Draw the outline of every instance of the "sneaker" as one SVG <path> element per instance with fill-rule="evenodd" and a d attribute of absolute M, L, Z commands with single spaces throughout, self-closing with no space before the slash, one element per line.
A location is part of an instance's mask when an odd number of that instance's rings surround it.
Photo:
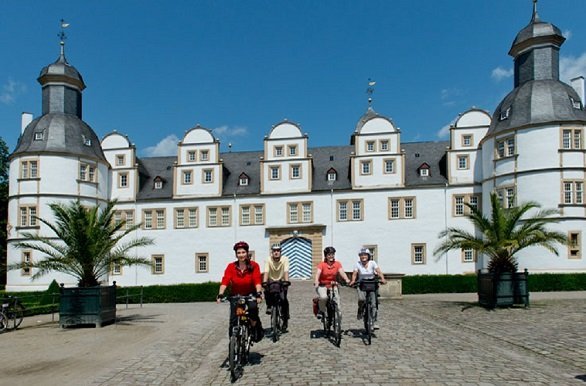
<path fill-rule="evenodd" d="M 286 320 L 284 320 L 282 324 L 281 330 L 283 333 L 287 332 L 288 328 L 288 321 Z"/>
<path fill-rule="evenodd" d="M 323 319 L 324 315 L 321 311 L 319 311 L 316 316 L 318 320 L 319 320 Z"/>
<path fill-rule="evenodd" d="M 266 310 L 266 314 L 269 315 L 271 315 L 272 311 L 272 307 L 267 306 Z"/>
<path fill-rule="evenodd" d="M 379 325 L 375 323 L 373 327 L 374 327 L 374 330 L 376 330 L 380 329 Z"/>

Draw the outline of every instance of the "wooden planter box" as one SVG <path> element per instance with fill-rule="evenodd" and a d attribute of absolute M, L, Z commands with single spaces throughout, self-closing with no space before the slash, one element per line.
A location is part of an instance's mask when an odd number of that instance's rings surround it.
<path fill-rule="evenodd" d="M 60 327 L 64 328 L 70 326 L 92 324 L 98 327 L 110 322 L 114 322 L 116 317 L 116 284 L 109 286 L 100 286 L 84 288 L 74 287 L 70 288 L 66 288 L 62 285 L 60 289 L 60 302 L 59 321 Z"/>
<path fill-rule="evenodd" d="M 479 269 L 477 278 L 478 288 L 478 294 L 479 304 L 489 308 L 510 306 L 515 305 L 524 305 L 526 308 L 529 304 L 529 293 L 527 284 L 528 272 L 525 268 L 524 272 L 508 273 L 502 273 L 497 279 L 493 273 L 482 273 Z"/>

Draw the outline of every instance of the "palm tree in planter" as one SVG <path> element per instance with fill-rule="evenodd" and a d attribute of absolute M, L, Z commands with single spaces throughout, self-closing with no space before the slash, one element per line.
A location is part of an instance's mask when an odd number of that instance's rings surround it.
<path fill-rule="evenodd" d="M 16 244 L 17 248 L 37 250 L 45 255 L 43 259 L 9 265 L 9 269 L 35 269 L 33 280 L 54 271 L 71 275 L 78 280 L 78 288 L 61 288 L 60 317 L 61 326 L 90 323 L 100 326 L 104 322 L 115 320 L 116 300 L 115 286 L 100 287 L 100 281 L 105 279 L 113 266 L 151 266 L 150 260 L 140 257 L 129 255 L 132 249 L 153 244 L 152 238 L 124 238 L 140 227 L 140 223 L 127 227 L 125 221 L 114 221 L 114 207 L 117 201 L 109 201 L 104 208 L 83 206 L 79 200 L 68 204 L 54 203 L 49 205 L 55 219 L 55 224 L 41 218 L 37 219 L 53 231 L 56 237 L 46 237 L 31 233 L 22 233 L 27 240 Z M 104 307 L 108 310 L 98 310 Z M 87 305 L 90 310 L 84 309 Z"/>
<path fill-rule="evenodd" d="M 531 201 L 506 209 L 497 195 L 493 192 L 490 196 L 491 204 L 491 217 L 484 216 L 480 210 L 473 206 L 466 204 L 469 210 L 467 217 L 474 225 L 477 233 L 475 234 L 456 228 L 449 228 L 441 232 L 438 237 L 446 239 L 434 250 L 434 255 L 440 255 L 454 249 L 472 249 L 479 255 L 487 256 L 489 260 L 487 266 L 488 274 L 478 272 L 478 290 L 480 303 L 492 307 L 499 305 L 511 305 L 519 302 L 519 297 L 524 297 L 523 301 L 527 306 L 528 300 L 526 285 L 526 273 L 517 273 L 518 263 L 515 255 L 522 249 L 533 246 L 541 246 L 558 256 L 555 244 L 567 244 L 567 238 L 565 234 L 547 229 L 547 225 L 558 222 L 558 217 L 552 217 L 560 213 L 554 209 L 542 209 L 538 203 Z M 513 295 L 514 290 L 525 292 L 525 294 L 519 293 L 516 302 Z M 529 211 L 538 211 L 531 216 L 527 216 Z M 504 296 L 503 291 L 509 293 Z"/>

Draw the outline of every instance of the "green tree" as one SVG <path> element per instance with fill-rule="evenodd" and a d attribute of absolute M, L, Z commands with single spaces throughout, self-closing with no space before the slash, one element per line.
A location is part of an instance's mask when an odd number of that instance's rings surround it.
<path fill-rule="evenodd" d="M 9 150 L 7 144 L 1 136 L 0 138 L 0 275 L 3 275 L 0 279 L 0 284 L 5 283 L 5 270 L 3 269 L 6 265 L 7 255 L 6 247 L 7 243 L 7 231 L 8 209 L 8 192 Z"/>
<path fill-rule="evenodd" d="M 140 257 L 131 256 L 129 253 L 131 249 L 153 244 L 152 238 L 124 238 L 141 226 L 137 224 L 127 228 L 124 220 L 118 223 L 114 221 L 114 211 L 115 201 L 109 201 L 103 210 L 96 206 L 88 208 L 84 207 L 78 200 L 67 204 L 54 203 L 49 205 L 56 220 L 55 225 L 41 218 L 37 218 L 52 230 L 59 240 L 51 237 L 45 237 L 30 233 L 23 233 L 23 237 L 28 240 L 15 244 L 19 248 L 33 249 L 41 252 L 46 256 L 31 263 L 18 263 L 10 265 L 8 269 L 21 269 L 27 266 L 38 270 L 31 278 L 35 279 L 54 271 L 68 274 L 77 278 L 79 287 L 89 287 L 98 285 L 100 280 L 107 275 L 115 264 L 122 266 L 130 266 L 134 265 L 151 266 L 150 260 Z"/>
<path fill-rule="evenodd" d="M 492 193 L 490 197 L 492 211 L 490 217 L 484 216 L 479 209 L 467 204 L 471 212 L 466 216 L 474 225 L 478 235 L 456 228 L 449 228 L 441 232 L 438 237 L 447 239 L 434 250 L 434 255 L 440 255 L 454 249 L 473 249 L 478 253 L 489 257 L 488 270 L 498 275 L 503 272 L 516 272 L 518 265 L 515 255 L 522 249 L 532 246 L 540 246 L 557 255 L 556 244 L 567 244 L 567 236 L 561 232 L 548 230 L 546 225 L 558 222 L 558 218 L 553 216 L 559 213 L 556 209 L 542 209 L 538 203 L 531 201 L 509 208 L 504 208 L 501 201 L 496 194 Z M 531 210 L 538 210 L 532 216 L 524 218 Z"/>

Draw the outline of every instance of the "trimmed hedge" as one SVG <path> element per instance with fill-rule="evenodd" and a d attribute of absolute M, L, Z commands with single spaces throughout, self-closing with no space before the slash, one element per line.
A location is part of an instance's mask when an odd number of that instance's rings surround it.
<path fill-rule="evenodd" d="M 469 274 L 467 275 L 426 275 L 404 276 L 402 282 L 402 294 L 448 293 L 458 293 L 477 292 L 477 279 L 476 274 Z M 582 291 L 586 290 L 586 273 L 578 273 L 558 274 L 546 273 L 532 274 L 529 271 L 528 282 L 528 288 L 530 292 L 572 291 Z"/>
<path fill-rule="evenodd" d="M 220 283 L 214 282 L 205 282 L 207 283 L 189 284 L 163 285 L 148 286 L 142 287 L 143 295 L 143 303 L 178 303 L 191 302 L 214 301 L 219 290 Z M 128 293 L 129 296 L 128 303 L 140 303 L 140 297 L 141 287 L 119 287 L 116 294 L 119 298 L 118 303 L 125 303 L 127 299 L 123 298 Z"/>

